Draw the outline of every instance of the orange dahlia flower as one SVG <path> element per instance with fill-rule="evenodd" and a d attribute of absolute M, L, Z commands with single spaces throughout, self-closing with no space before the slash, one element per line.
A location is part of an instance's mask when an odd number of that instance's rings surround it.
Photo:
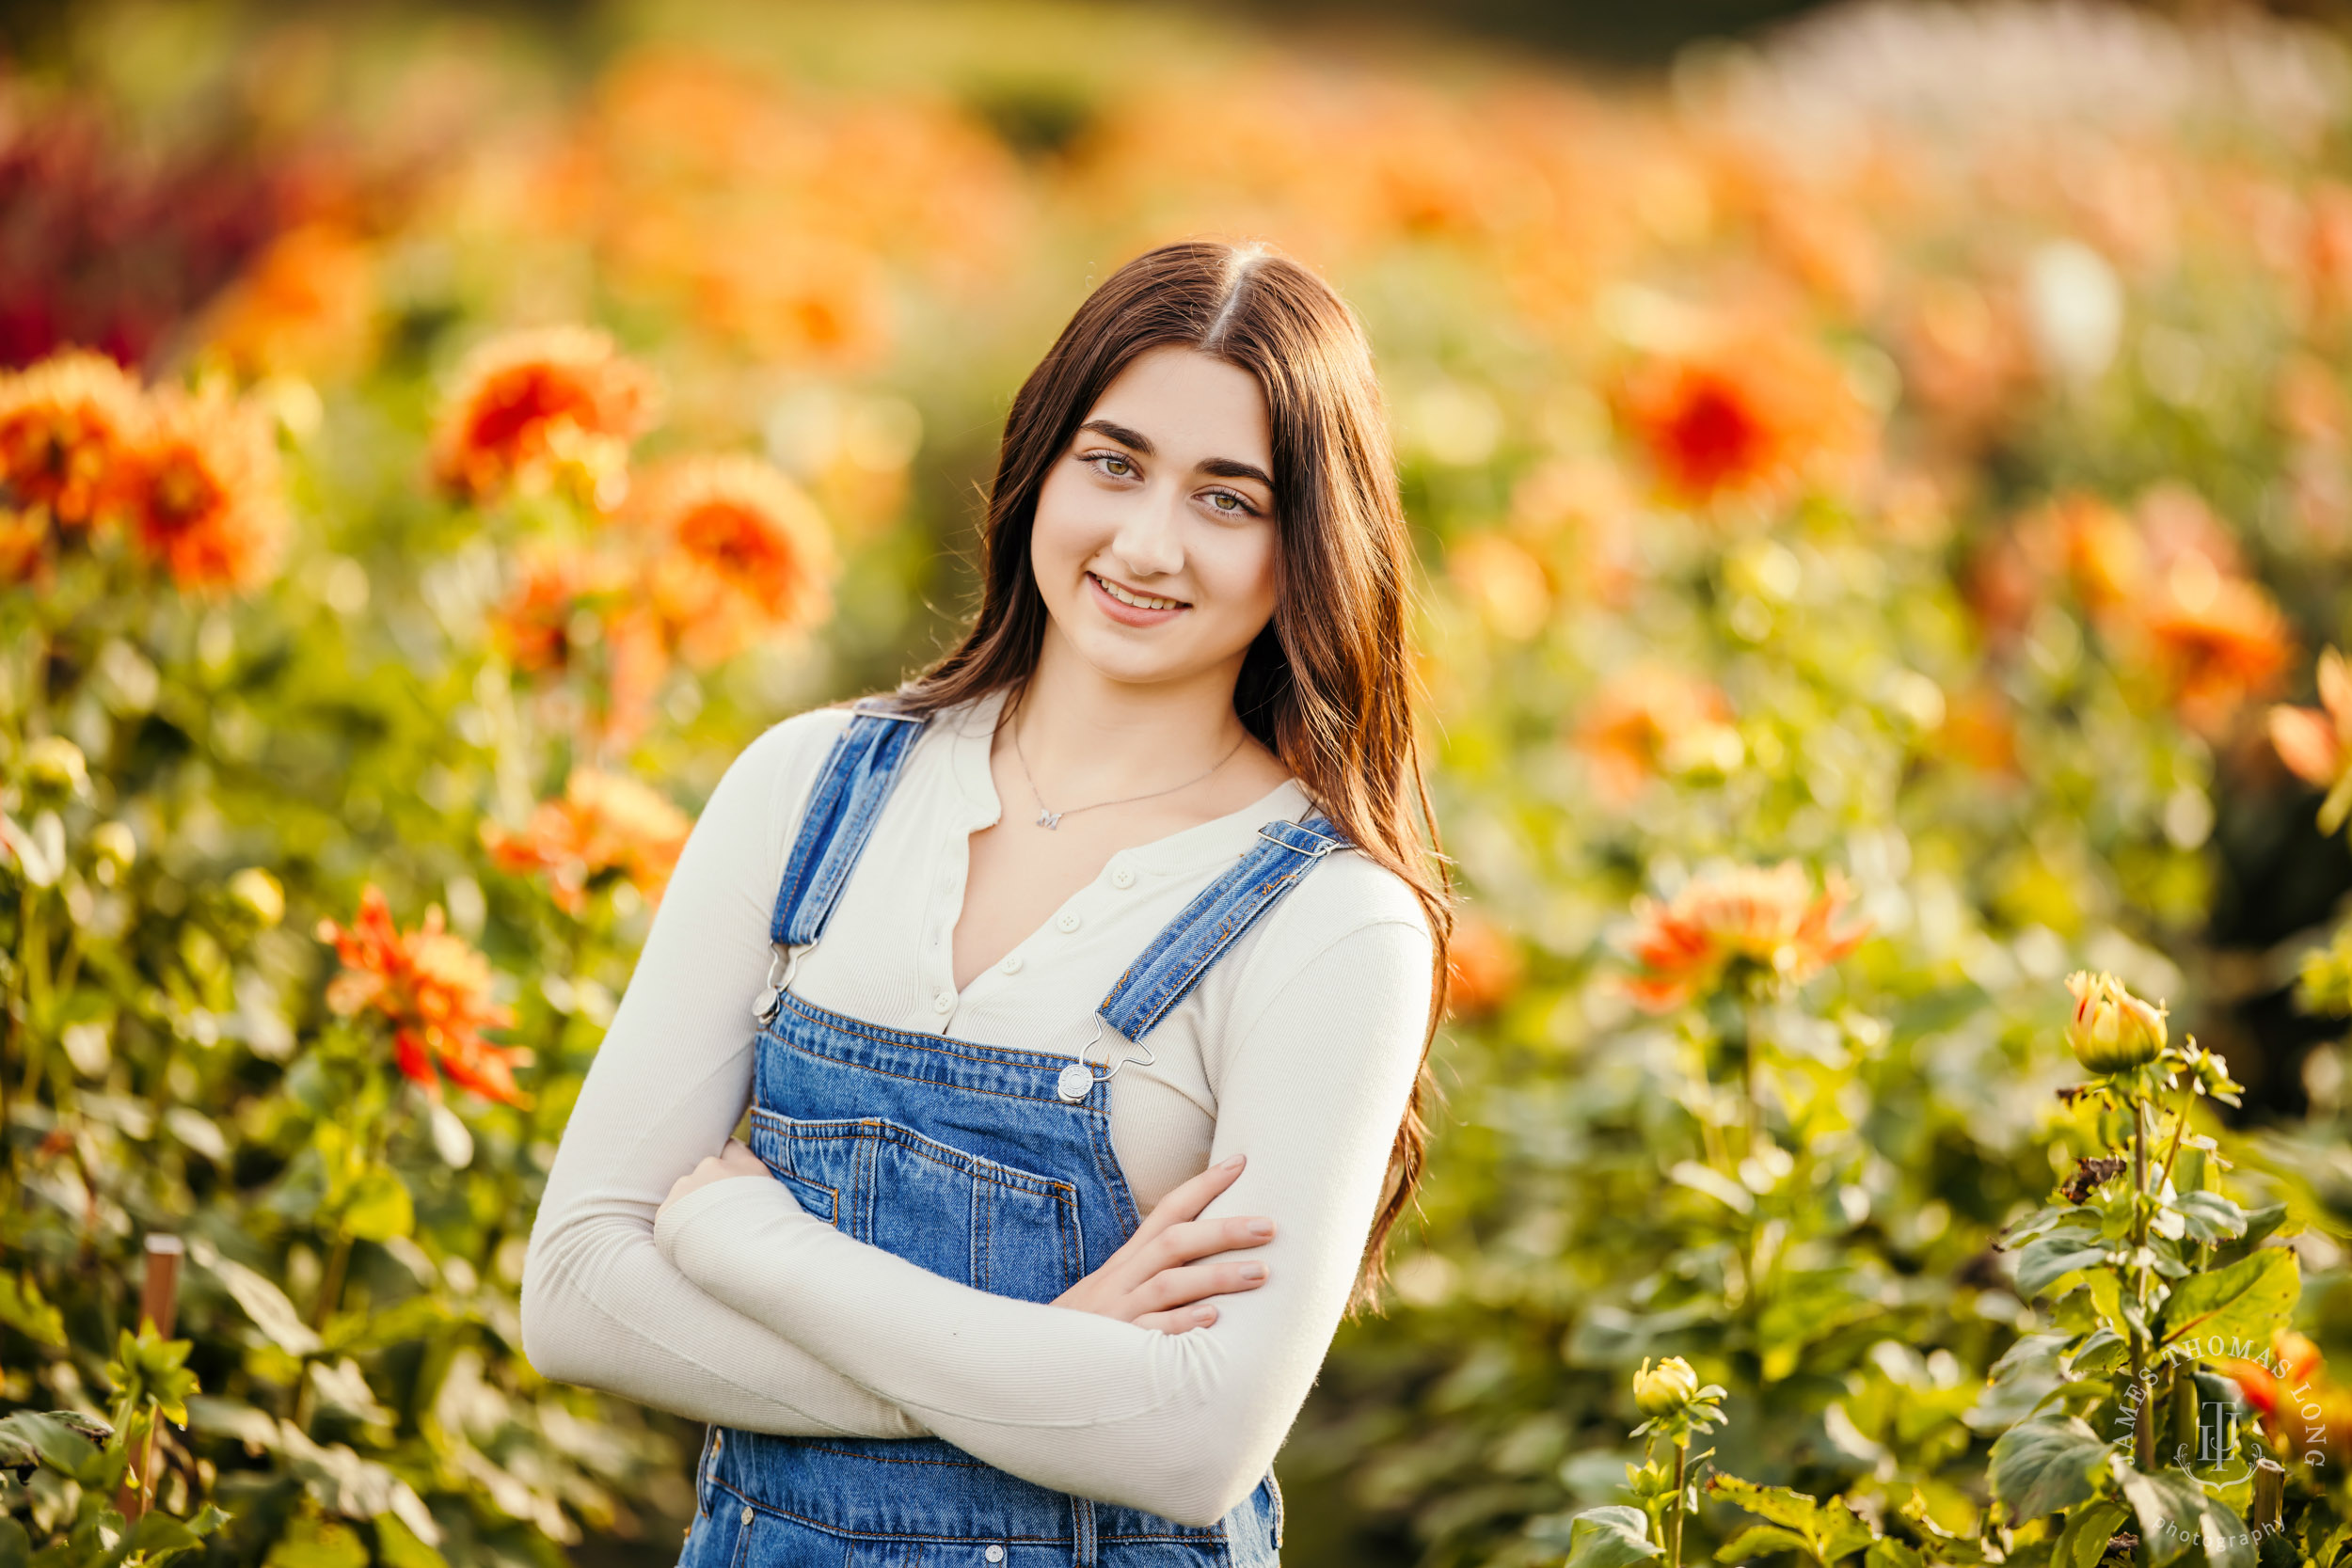
<path fill-rule="evenodd" d="M 0 379 L 0 483 L 13 511 L 43 510 L 54 527 L 87 529 L 121 499 L 130 472 L 129 458 L 144 437 L 149 411 L 139 384 L 108 356 L 88 352 L 68 352 Z"/>
<path fill-rule="evenodd" d="M 665 634 L 690 663 L 706 668 L 738 653 L 768 630 L 809 625 L 828 609 L 835 555 L 822 518 L 807 495 L 772 466 L 746 455 L 725 455 L 687 460 L 649 480 L 643 511 L 658 550 L 648 573 L 647 588 Z"/>
<path fill-rule="evenodd" d="M 1474 916 L 1466 916 L 1456 925 L 1448 945 L 1448 1012 L 1451 1016 L 1471 1018 L 1491 1014 L 1518 990 L 1525 966 L 1519 950 L 1507 932 L 1493 924 Z"/>
<path fill-rule="evenodd" d="M 362 237 L 340 225 L 323 222 L 301 225 L 274 238 L 247 265 L 241 278 L 208 311 L 204 330 L 209 342 L 245 373 L 278 371 L 347 373 L 361 367 L 371 345 L 376 299 L 373 260 Z"/>
<path fill-rule="evenodd" d="M 2218 1370 L 2237 1383 L 2249 1404 L 2259 1413 L 2270 1436 L 2286 1450 L 2312 1454 L 2325 1446 L 2342 1456 L 2352 1455 L 2352 1391 L 2335 1386 L 2328 1377 L 2318 1347 L 2302 1334 L 2283 1329 L 2275 1332 L 2268 1362 L 2232 1358 L 2218 1362 Z"/>
<path fill-rule="evenodd" d="M 373 1010 L 389 1021 L 394 1033 L 396 1065 L 402 1073 L 439 1097 L 439 1073 L 478 1095 L 520 1107 L 531 1103 L 513 1077 L 513 1069 L 529 1061 L 527 1049 L 500 1046 L 483 1038 L 483 1029 L 512 1026 L 516 1015 L 491 1000 L 491 972 L 486 958 L 446 929 L 439 906 L 430 907 L 421 928 L 404 933 L 395 927 L 383 893 L 371 883 L 362 892 L 357 916 L 348 928 L 322 919 L 315 934 L 335 947 L 343 970 L 329 983 L 326 999 L 330 1009 L 346 1018 Z"/>
<path fill-rule="evenodd" d="M 167 388 L 155 394 L 150 436 L 134 461 L 130 509 L 139 542 L 149 554 L 165 564 L 181 589 L 242 588 L 254 583 L 275 564 L 286 532 L 281 469 L 274 431 L 262 411 L 218 394 L 195 395 Z"/>
<path fill-rule="evenodd" d="M 637 780 L 582 768 L 571 773 L 563 800 L 543 802 L 519 833 L 487 821 L 481 829 L 484 844 L 501 867 L 519 873 L 547 872 L 556 903 L 576 915 L 585 908 L 590 879 L 615 870 L 657 902 L 689 834 L 691 820 L 671 802 Z"/>
<path fill-rule="evenodd" d="M 2243 702 L 2269 693 L 2295 655 L 2292 628 L 2267 594 L 2248 578 L 2217 576 L 2201 556 L 2186 557 L 2167 574 L 2141 623 L 2184 722 L 2209 736 L 2222 729 Z"/>
<path fill-rule="evenodd" d="M 1786 493 L 1825 466 L 1851 459 L 1867 445 L 1871 420 L 1836 362 L 1815 346 L 1785 332 L 1748 331 L 1727 336 L 1695 354 L 1654 357 L 1636 368 L 1617 388 L 1617 410 L 1669 490 L 1686 499 L 1703 501 L 1729 493 Z"/>
<path fill-rule="evenodd" d="M 516 670 L 546 678 L 573 674 L 583 680 L 603 716 L 598 729 L 604 741 L 626 746 L 643 733 L 670 662 L 662 626 L 642 597 L 642 574 L 631 562 L 613 554 L 545 546 L 524 552 L 513 589 L 489 617 L 492 640 Z"/>
<path fill-rule="evenodd" d="M 584 610 L 603 620 L 627 598 L 632 580 L 628 564 L 608 554 L 542 542 L 520 550 L 516 574 L 507 595 L 489 616 L 493 641 L 516 669 L 532 673 L 562 671 L 572 663 L 572 623 Z"/>
<path fill-rule="evenodd" d="M 2352 809 L 2352 672 L 2340 652 L 2331 646 L 2320 656 L 2316 679 L 2322 707 L 2315 709 L 2287 705 L 2273 705 L 2268 716 L 2268 733 L 2282 762 L 2303 781 L 2329 791 L 2318 816 L 2322 832 L 2334 833 Z"/>
<path fill-rule="evenodd" d="M 657 393 L 650 372 L 618 353 L 608 334 L 567 325 L 513 331 L 480 346 L 459 368 L 455 389 L 442 408 L 433 441 L 433 467 L 437 481 L 456 495 L 480 499 L 514 484 L 532 489 L 547 483 L 559 468 L 575 467 L 598 490 L 623 474 L 629 444 L 650 422 Z"/>
<path fill-rule="evenodd" d="M 1629 802 L 1647 781 L 1664 771 L 1680 771 L 1702 766 L 1736 767 L 1743 750 L 1724 694 L 1713 685 L 1673 671 L 1642 665 L 1611 678 L 1597 695 L 1577 732 L 1577 744 L 1588 758 L 1597 790 L 1612 804 Z"/>
<path fill-rule="evenodd" d="M 1629 946 L 1645 972 L 1627 985 L 1637 1004 L 1660 1013 L 1686 1005 L 1727 984 L 1750 992 L 1796 985 L 1850 954 L 1868 932 L 1867 923 L 1834 928 L 1850 895 L 1844 881 L 1833 871 L 1818 897 L 1804 871 L 1792 860 L 1775 867 L 1738 866 L 1701 875 L 1667 903 L 1638 897 L 1633 911 L 1639 926 Z"/>

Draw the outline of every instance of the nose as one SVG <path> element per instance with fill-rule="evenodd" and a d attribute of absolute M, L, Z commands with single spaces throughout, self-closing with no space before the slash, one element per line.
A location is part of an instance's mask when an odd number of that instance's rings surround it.
<path fill-rule="evenodd" d="M 1174 487 L 1152 486 L 1136 499 L 1136 504 L 1126 510 L 1109 547 L 1120 572 L 1137 578 L 1168 575 L 1181 570 L 1184 561 L 1181 530 L 1183 497 Z"/>

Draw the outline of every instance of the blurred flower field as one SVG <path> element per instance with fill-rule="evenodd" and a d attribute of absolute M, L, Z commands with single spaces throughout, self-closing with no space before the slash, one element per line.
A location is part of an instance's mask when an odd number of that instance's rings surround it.
<path fill-rule="evenodd" d="M 2352 48 L 2304 24 L 2067 6 L 1834 8 L 1760 44 L 1694 46 L 1658 80 L 1600 80 L 1473 46 L 1045 5 L 770 8 L 612 7 L 574 26 L 147 5 L 90 8 L 0 88 L 0 1564 L 190 1558 L 296 1565 L 669 1560 L 692 1503 L 688 1423 L 535 1377 L 521 1348 L 516 1286 L 537 1190 L 695 809 L 741 745 L 800 706 L 893 683 L 933 652 L 968 601 L 976 502 L 1009 393 L 1091 280 L 1151 242 L 1195 231 L 1273 238 L 1333 278 L 1373 330 L 1423 556 L 1422 666 L 1440 818 L 1468 898 L 1437 1066 L 1446 1095 L 1420 1224 L 1400 1230 L 1389 1311 L 1346 1324 L 1283 1459 L 1293 1561 L 1446 1565 L 1724 1560 L 2248 1568 L 2352 1561 L 2352 952 L 2343 828 L 2351 791 L 2352 309 Z M 171 1322 L 142 1328 L 142 1280 L 179 1262 Z"/>

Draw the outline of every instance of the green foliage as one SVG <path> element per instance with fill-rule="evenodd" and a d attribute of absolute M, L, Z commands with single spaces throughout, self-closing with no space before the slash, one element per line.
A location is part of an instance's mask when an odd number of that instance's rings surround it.
<path fill-rule="evenodd" d="M 2289 1322 L 2352 1356 L 2352 1168 L 2340 1041 L 2295 1060 L 2264 1013 L 2285 938 L 2248 913 L 2313 923 L 2343 872 L 2301 830 L 2352 798 L 2352 776 L 2284 778 L 2264 728 L 2352 594 L 2340 188 L 2345 126 L 2321 34 L 2059 33 L 2042 13 L 1868 24 L 1954 110 L 1917 117 L 1793 46 L 1693 59 L 1667 92 L 1612 95 L 1465 60 L 1460 81 L 1289 54 L 1219 24 L 1091 17 L 1074 56 L 1065 22 L 988 12 L 910 58 L 898 14 L 760 12 L 605 19 L 610 62 L 489 24 L 463 35 L 313 17 L 289 36 L 224 9 L 159 35 L 147 8 L 91 8 L 66 56 L 157 136 L 251 92 L 249 135 L 351 189 L 182 333 L 165 384 L 230 388 L 269 420 L 290 515 L 283 560 L 238 593 L 176 583 L 135 532 L 43 555 L 52 574 L 0 599 L 0 1462 L 34 1455 L 0 1535 L 96 1541 L 105 1502 L 46 1455 L 151 1421 L 163 1522 L 228 1508 L 210 1561 L 545 1563 L 593 1535 L 659 1554 L 691 1504 L 684 1424 L 536 1377 L 518 1343 L 518 1258 L 553 1147 L 646 930 L 651 878 L 499 855 L 582 770 L 643 779 L 687 809 L 762 725 L 813 701 L 887 684 L 935 648 L 970 592 L 970 507 L 1008 392 L 1108 263 L 1187 227 L 1281 237 L 1350 294 L 1378 350 L 1416 538 L 1437 813 L 1467 895 L 1422 1220 L 1401 1232 L 1390 1312 L 1345 1327 L 1282 1465 L 1326 1483 L 1362 1539 L 1442 1567 L 1753 1555 L 1851 1564 L 2176 1562 L 2263 1508 L 2114 1445 L 2182 1441 L 2219 1404 L 2283 1473 L 2264 1568 L 2345 1559 L 2347 1451 L 2227 1402 Z M 766 451 L 818 499 L 844 559 L 831 618 L 718 659 L 638 665 L 642 574 L 585 581 L 516 629 L 537 567 L 586 568 L 613 539 L 610 482 L 683 450 Z M 671 421 L 639 446 L 494 494 L 436 489 L 433 420 L 469 350 L 518 320 L 603 322 L 666 377 Z M 350 929 L 370 885 L 404 937 L 437 931 L 485 961 L 466 1001 L 518 1094 L 478 1096 L 349 987 L 319 921 Z M 2253 1085 L 2190 1041 L 2074 1091 L 2060 976 L 2081 964 L 2171 998 Z M 186 1239 L 179 1361 L 135 1336 L 141 1243 Z M 1661 1418 L 1636 1402 L 1634 1368 L 1676 1355 L 1710 1398 Z M 2309 1009 L 2352 1012 L 2352 938 L 2305 961 Z M 2002 62 L 2027 55 L 2071 87 L 2038 109 Z M 1705 934 L 1703 960 L 1677 970 L 1665 917 Z M 822 88 L 738 69 L 755 56 L 796 61 Z M 2110 117 L 2103 82 L 2155 84 Z M 2291 1385 L 2342 1394 L 2318 1359 Z"/>
<path fill-rule="evenodd" d="M 1622 1568 L 1661 1556 L 1663 1549 L 1648 1538 L 1649 1518 L 1639 1509 L 1616 1504 L 1587 1511 L 1574 1521 L 1566 1561 L 1567 1568 Z"/>

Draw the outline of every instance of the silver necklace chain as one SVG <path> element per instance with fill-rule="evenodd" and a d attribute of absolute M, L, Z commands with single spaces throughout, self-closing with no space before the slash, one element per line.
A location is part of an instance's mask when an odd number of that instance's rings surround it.
<path fill-rule="evenodd" d="M 1057 829 L 1064 816 L 1110 806 L 1155 798 L 1179 791 L 1203 781 L 1221 768 L 1240 749 L 1248 736 L 1247 730 L 1231 750 L 1205 772 L 1173 786 L 1141 795 L 1097 802 L 1087 806 L 1057 812 L 1046 808 L 1022 749 L 1016 721 L 1012 726 L 1012 737 L 1016 754 L 1039 809 L 1036 825 L 1048 829 Z"/>

